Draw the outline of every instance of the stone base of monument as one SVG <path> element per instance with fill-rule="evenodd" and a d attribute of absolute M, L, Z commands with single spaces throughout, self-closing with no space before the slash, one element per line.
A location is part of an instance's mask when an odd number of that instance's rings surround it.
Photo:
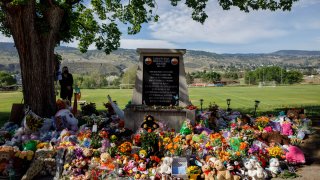
<path fill-rule="evenodd" d="M 176 132 L 179 132 L 182 125 L 184 121 L 188 119 L 192 121 L 190 122 L 194 125 L 196 116 L 196 111 L 194 110 L 182 109 L 156 109 L 142 108 L 138 106 L 129 106 L 131 107 L 127 107 L 124 111 L 125 117 L 125 127 L 131 129 L 135 131 L 140 128 L 141 125 L 144 121 L 144 117 L 147 115 L 152 115 L 158 123 L 159 122 L 160 122 L 167 126 L 167 128 L 171 129 L 175 129 Z"/>

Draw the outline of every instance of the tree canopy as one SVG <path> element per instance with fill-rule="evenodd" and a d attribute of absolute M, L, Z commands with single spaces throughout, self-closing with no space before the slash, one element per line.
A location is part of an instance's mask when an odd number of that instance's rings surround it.
<path fill-rule="evenodd" d="M 140 31 L 143 23 L 147 23 L 151 21 L 158 21 L 159 17 L 155 12 L 157 5 L 157 0 L 91 0 L 87 1 L 75 0 L 0 0 L 0 31 L 8 36 L 12 35 L 12 26 L 7 14 L 18 13 L 21 11 L 27 10 L 33 21 L 30 22 L 30 26 L 33 26 L 36 32 L 44 36 L 48 35 L 53 28 L 57 28 L 56 32 L 59 33 L 54 42 L 57 46 L 62 42 L 70 42 L 74 40 L 79 40 L 79 48 L 81 52 L 86 52 L 90 44 L 94 44 L 99 50 L 103 49 L 107 54 L 118 48 L 121 34 L 118 25 L 120 23 L 127 25 L 128 30 L 128 34 L 135 34 Z M 234 6 L 245 12 L 262 9 L 274 11 L 279 9 L 284 10 L 290 10 L 293 3 L 298 0 L 218 0 L 219 5 L 225 10 L 227 10 Z M 205 10 L 208 0 L 184 0 L 185 5 L 193 10 L 191 16 L 197 22 L 204 23 L 207 17 Z M 63 22 L 58 27 L 54 22 L 55 14 L 60 14 Z M 172 6 L 177 6 L 182 0 L 169 0 Z"/>
<path fill-rule="evenodd" d="M 3 86 L 13 85 L 16 84 L 16 80 L 13 76 L 8 73 L 0 71 L 0 87 Z"/>
<path fill-rule="evenodd" d="M 253 71 L 247 72 L 245 76 L 245 80 L 247 84 L 257 84 L 260 82 L 265 82 L 274 81 L 278 84 L 289 84 L 300 83 L 303 79 L 303 75 L 301 72 L 293 70 L 289 71 L 280 67 L 276 66 L 272 66 L 268 67 L 262 67 L 257 69 Z"/>

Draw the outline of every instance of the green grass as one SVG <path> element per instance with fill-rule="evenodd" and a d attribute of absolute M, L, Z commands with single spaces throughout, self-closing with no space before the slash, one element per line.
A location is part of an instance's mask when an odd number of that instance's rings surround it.
<path fill-rule="evenodd" d="M 214 102 L 223 108 L 226 108 L 226 99 L 231 98 L 231 108 L 249 111 L 253 111 L 254 101 L 259 99 L 261 102 L 258 108 L 258 112 L 263 112 L 272 111 L 277 108 L 296 107 L 307 107 L 320 106 L 320 85 L 296 85 L 294 86 L 290 86 L 266 87 L 262 88 L 254 87 L 222 87 L 200 88 L 189 88 L 189 93 L 190 99 L 194 105 L 200 107 L 200 99 L 204 99 L 203 106 L 205 109 L 209 104 Z M 102 103 L 107 101 L 106 97 L 108 94 L 118 103 L 121 108 L 124 108 L 132 96 L 132 89 L 81 89 L 82 95 L 81 100 L 85 100 L 88 102 L 95 102 L 99 111 L 105 109 Z M 8 119 L 11 109 L 12 103 L 20 103 L 22 98 L 21 92 L 0 92 L 0 122 L 6 121 Z"/>

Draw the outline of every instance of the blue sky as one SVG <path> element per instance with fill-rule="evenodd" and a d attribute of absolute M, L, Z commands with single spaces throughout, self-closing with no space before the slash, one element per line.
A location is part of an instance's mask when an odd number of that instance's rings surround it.
<path fill-rule="evenodd" d="M 290 12 L 253 11 L 249 13 L 240 12 L 237 8 L 233 8 L 229 11 L 225 11 L 218 5 L 217 0 L 209 0 L 206 11 L 210 15 L 203 25 L 192 20 L 191 17 L 191 11 L 182 3 L 177 7 L 171 7 L 168 0 L 157 0 L 158 5 L 157 12 L 160 16 L 159 22 L 156 23 L 144 24 L 141 32 L 136 35 L 127 35 L 124 27 L 121 43 L 121 47 L 130 49 L 141 48 L 178 48 L 207 51 L 219 53 L 267 53 L 285 49 L 300 50 L 320 50 L 320 0 L 301 0 L 295 4 Z M 0 41 L 4 42 L 13 41 L 9 38 L 6 38 L 0 35 Z M 66 45 L 76 47 L 77 42 Z"/>

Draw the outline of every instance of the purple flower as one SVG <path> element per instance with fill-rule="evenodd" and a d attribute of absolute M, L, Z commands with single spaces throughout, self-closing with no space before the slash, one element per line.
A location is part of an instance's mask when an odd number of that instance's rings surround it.
<path fill-rule="evenodd" d="M 252 154 L 259 151 L 259 146 L 258 146 L 254 144 L 254 145 L 251 146 L 251 149 L 250 147 L 248 151 L 251 155 Z"/>
<path fill-rule="evenodd" d="M 83 152 L 81 148 L 76 148 L 74 151 L 74 152 L 77 158 L 78 157 L 79 159 L 79 157 L 83 157 Z"/>

